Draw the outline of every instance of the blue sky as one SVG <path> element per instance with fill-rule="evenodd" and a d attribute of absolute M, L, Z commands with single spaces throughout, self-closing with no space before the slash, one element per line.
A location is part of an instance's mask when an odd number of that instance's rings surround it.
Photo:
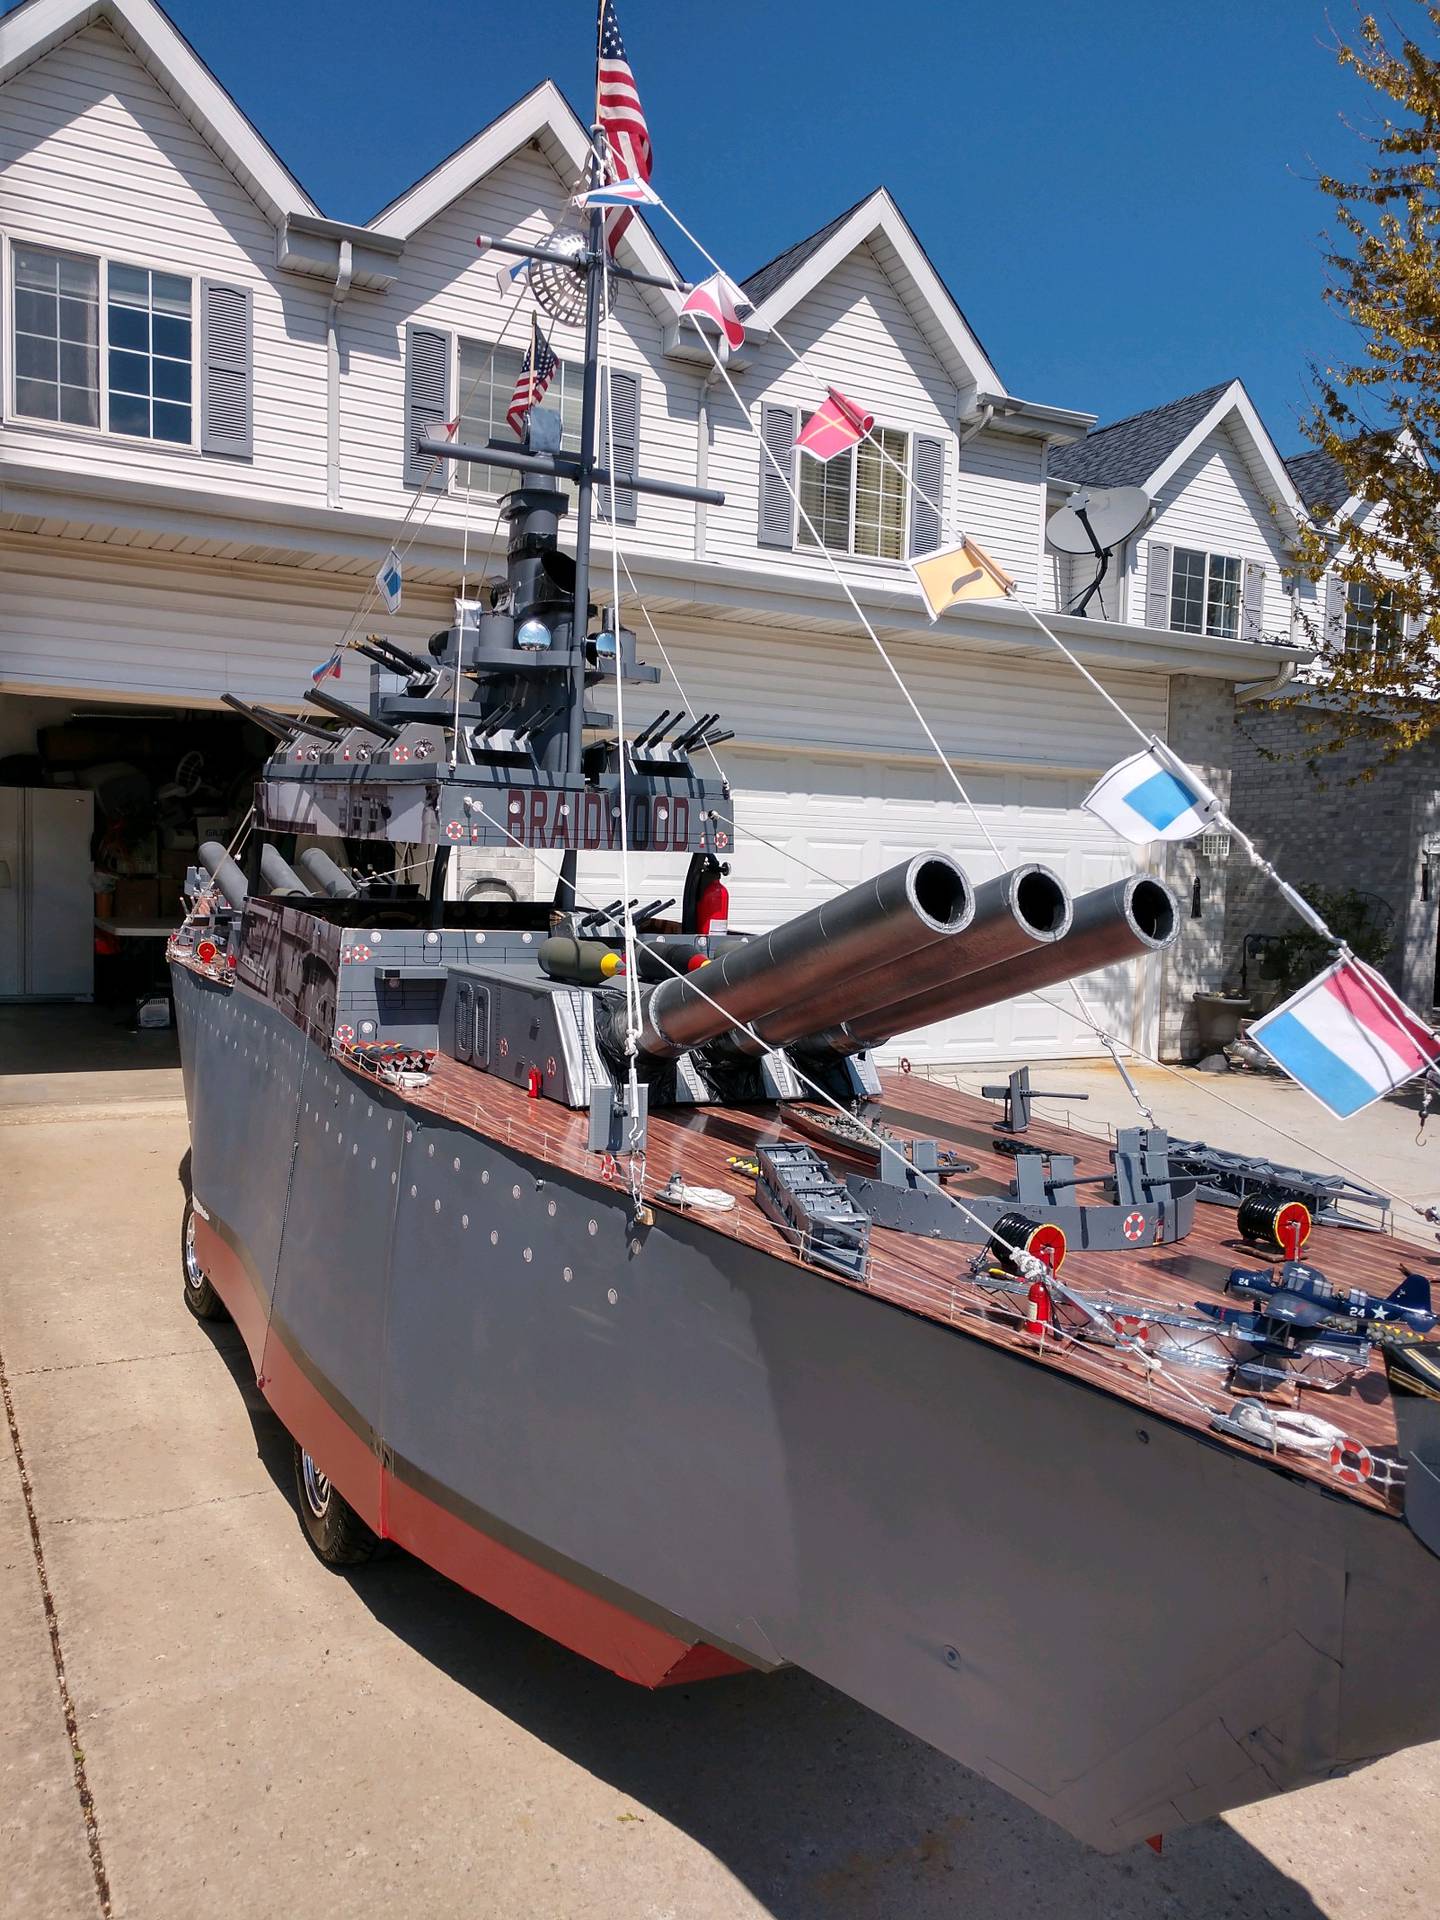
<path fill-rule="evenodd" d="M 1147 0 L 1010 0 L 995 6 L 915 0 L 904 8 L 845 0 L 731 0 L 723 6 L 620 0 L 620 17 L 656 144 L 656 185 L 719 259 L 741 276 L 883 182 L 891 189 L 1014 393 L 1115 418 L 1237 374 L 1245 380 L 1284 452 L 1298 448 L 1308 360 L 1345 351 L 1344 330 L 1322 307 L 1320 241 L 1328 210 L 1314 183 L 1319 168 L 1359 169 L 1365 147 L 1341 116 L 1364 125 L 1375 97 L 1328 53 L 1324 0 Z M 364 220 L 541 77 L 552 76 L 583 113 L 593 90 L 594 7 L 590 0 L 544 0 L 526 7 L 442 0 L 167 1 L 170 15 L 329 215 Z"/>

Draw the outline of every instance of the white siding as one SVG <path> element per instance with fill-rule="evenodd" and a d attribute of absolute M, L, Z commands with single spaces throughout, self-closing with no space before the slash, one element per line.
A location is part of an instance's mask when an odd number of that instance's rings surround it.
<path fill-rule="evenodd" d="M 1259 561 L 1266 569 L 1263 626 L 1266 636 L 1287 641 L 1291 627 L 1291 602 L 1285 572 L 1289 554 L 1279 527 L 1228 429 L 1222 428 L 1205 441 L 1160 492 L 1156 517 L 1140 539 L 1136 591 L 1131 595 L 1130 620 L 1144 625 L 1148 552 L 1151 541 Z"/>
<path fill-rule="evenodd" d="M 310 683 L 311 670 L 327 658 L 366 591 L 363 582 L 305 570 L 168 563 L 158 554 L 93 554 L 78 543 L 26 540 L 0 544 L 0 566 L 7 588 L 0 600 L 0 690 L 24 693 L 73 693 L 178 704 L 216 704 L 223 692 L 294 706 Z M 404 614 L 382 619 L 385 633 L 422 653 L 429 637 L 452 618 L 450 597 L 406 587 Z M 347 654 L 341 679 L 326 681 L 326 688 L 364 704 L 370 666 L 357 656 Z M 366 626 L 383 624 L 373 614 Z"/>
<path fill-rule="evenodd" d="M 82 478 L 92 474 L 270 500 L 325 501 L 324 294 L 277 272 L 275 230 L 239 182 L 113 32 L 98 25 L 75 35 L 4 86 L 0 108 L 0 230 L 17 240 L 111 256 L 168 271 L 208 276 L 250 289 L 254 300 L 254 461 L 206 457 L 194 451 L 67 427 L 4 421 L 3 458 L 39 462 Z"/>
<path fill-rule="evenodd" d="M 523 348 L 528 341 L 532 304 L 524 293 L 501 298 L 496 283 L 498 255 L 479 253 L 476 234 L 540 243 L 548 238 L 572 188 L 536 150 L 519 151 L 410 238 L 393 287 L 384 295 L 353 294 L 342 310 L 340 325 L 342 368 L 342 500 L 348 508 L 402 515 L 414 497 L 404 484 L 404 348 L 406 322 L 439 327 L 453 334 Z M 636 372 L 640 382 L 640 460 L 648 475 L 694 484 L 700 375 L 662 360 L 662 324 L 632 287 L 619 291 L 610 325 L 610 348 L 616 368 Z M 635 528 L 626 528 L 626 543 L 632 549 L 694 553 L 694 506 L 688 503 L 643 496 Z M 495 523 L 495 498 L 477 494 L 469 507 L 473 536 L 487 542 Z M 547 335 L 561 360 L 578 361 L 583 345 L 580 328 L 556 326 Z M 434 510 L 434 523 L 461 527 L 466 519 L 465 495 L 457 490 L 441 500 Z"/>
<path fill-rule="evenodd" d="M 874 415 L 878 425 L 947 439 L 945 514 L 947 533 L 953 530 L 955 392 L 921 331 L 867 244 L 856 251 L 785 317 L 781 329 L 804 364 L 798 368 L 777 342 L 760 348 L 735 384 L 757 429 L 762 401 L 809 412 L 832 383 Z M 708 510 L 706 557 L 819 576 L 831 574 L 826 558 L 810 548 L 788 555 L 757 546 L 760 455 L 758 443 L 721 381 L 713 387 L 715 431 L 710 457 L 710 483 L 726 492 L 726 506 Z M 913 579 L 903 561 L 842 560 L 847 577 L 915 594 Z"/>
<path fill-rule="evenodd" d="M 966 442 L 960 454 L 956 512 L 959 529 L 969 534 L 1016 579 L 1021 597 L 1034 602 L 1039 592 L 1039 559 L 1045 500 L 1043 447 L 1040 441 L 992 430 L 978 433 Z"/>

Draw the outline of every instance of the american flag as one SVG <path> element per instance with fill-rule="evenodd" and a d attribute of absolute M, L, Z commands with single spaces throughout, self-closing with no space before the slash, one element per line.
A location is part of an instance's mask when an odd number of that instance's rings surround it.
<path fill-rule="evenodd" d="M 541 334 L 537 325 L 532 320 L 532 337 L 518 376 L 506 417 L 508 425 L 518 438 L 522 435 L 526 417 L 530 409 L 542 401 L 559 364 L 548 342 Z"/>
<path fill-rule="evenodd" d="M 652 172 L 653 156 L 648 126 L 618 24 L 613 0 L 603 0 L 600 20 L 597 83 L 597 118 L 607 137 L 610 176 L 618 180 L 637 179 L 648 182 Z M 621 210 L 609 227 L 608 243 L 612 251 L 634 216 L 630 209 Z"/>

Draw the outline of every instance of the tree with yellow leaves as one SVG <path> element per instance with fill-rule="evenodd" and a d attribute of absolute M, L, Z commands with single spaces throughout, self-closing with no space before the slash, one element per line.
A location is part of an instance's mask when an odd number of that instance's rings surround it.
<path fill-rule="evenodd" d="M 1336 751 L 1362 738 L 1374 743 L 1374 765 L 1393 759 L 1440 728 L 1440 362 L 1440 3 L 1413 0 L 1412 33 L 1387 32 L 1372 14 L 1359 15 L 1352 45 L 1336 36 L 1336 58 L 1380 97 L 1371 164 L 1359 182 L 1323 174 L 1319 184 L 1333 204 L 1337 231 L 1327 247 L 1327 302 L 1349 320 L 1360 345 L 1355 361 L 1314 370 L 1317 401 L 1304 430 L 1334 467 L 1326 522 L 1303 530 L 1300 546 L 1302 572 L 1317 581 L 1327 568 L 1336 581 L 1326 611 L 1309 622 L 1330 699 L 1306 721 L 1318 751 Z"/>

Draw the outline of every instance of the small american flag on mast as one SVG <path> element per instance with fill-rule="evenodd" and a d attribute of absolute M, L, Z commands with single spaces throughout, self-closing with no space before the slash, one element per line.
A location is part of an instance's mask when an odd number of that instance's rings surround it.
<path fill-rule="evenodd" d="M 606 134 L 610 177 L 615 180 L 650 180 L 653 156 L 648 127 L 616 17 L 614 0 L 602 0 L 599 22 L 599 42 L 597 76 L 597 120 Z M 611 252 L 635 215 L 630 209 L 622 209 L 609 227 L 608 244 Z"/>
<path fill-rule="evenodd" d="M 506 415 L 507 423 L 518 438 L 522 436 L 526 417 L 531 408 L 540 404 L 558 368 L 558 361 L 532 316 L 532 332 L 531 343 L 523 361 Z"/>

